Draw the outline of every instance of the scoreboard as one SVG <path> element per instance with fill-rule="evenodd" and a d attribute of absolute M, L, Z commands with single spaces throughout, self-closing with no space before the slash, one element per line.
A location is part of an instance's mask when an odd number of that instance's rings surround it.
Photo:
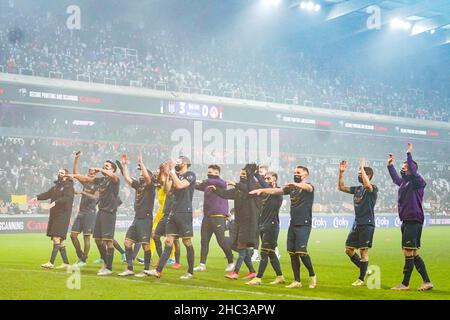
<path fill-rule="evenodd" d="M 335 132 L 343 132 L 351 134 L 373 135 L 397 137 L 404 137 L 446 142 L 450 140 L 450 123 L 425 121 L 421 122 L 384 116 L 359 119 L 349 112 L 345 114 L 338 111 L 329 112 L 321 109 L 319 113 L 305 108 L 297 108 L 293 106 L 273 107 L 267 106 L 263 107 L 245 106 L 237 104 L 217 102 L 204 102 L 179 98 L 161 98 L 145 95 L 127 94 L 121 88 L 120 93 L 114 91 L 77 88 L 66 88 L 62 86 L 46 86 L 34 84 L 0 82 L 0 103 L 6 103 L 20 105 L 81 109 L 85 110 L 140 114 L 154 116 L 180 118 L 204 121 L 214 121 L 280 128 L 288 128 Z"/>
<path fill-rule="evenodd" d="M 183 116 L 191 118 L 203 119 L 214 120 L 219 120 L 223 119 L 224 106 L 213 105 L 197 103 L 180 101 L 170 100 L 161 100 L 160 103 L 160 114 Z"/>

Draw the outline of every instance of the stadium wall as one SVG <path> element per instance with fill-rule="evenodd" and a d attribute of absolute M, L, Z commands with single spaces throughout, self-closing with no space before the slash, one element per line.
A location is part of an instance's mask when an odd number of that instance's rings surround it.
<path fill-rule="evenodd" d="M 435 140 L 450 141 L 450 123 L 438 121 L 425 120 L 320 108 L 211 96 L 205 95 L 153 90 L 145 88 L 124 87 L 78 81 L 44 78 L 14 74 L 0 73 L 0 102 L 33 106 L 39 106 L 109 112 L 153 115 L 157 116 L 210 121 L 218 121 L 293 128 L 302 128 L 314 130 L 338 131 L 389 136 L 396 136 Z"/>

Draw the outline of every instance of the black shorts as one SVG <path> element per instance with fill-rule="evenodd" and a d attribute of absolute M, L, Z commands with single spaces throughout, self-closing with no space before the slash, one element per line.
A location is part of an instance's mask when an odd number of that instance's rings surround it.
<path fill-rule="evenodd" d="M 109 212 L 100 210 L 97 214 L 94 230 L 93 236 L 95 239 L 106 240 L 114 240 L 114 236 L 116 220 L 116 212 Z"/>
<path fill-rule="evenodd" d="M 159 221 L 155 228 L 154 233 L 155 236 L 157 236 L 161 237 L 166 235 L 166 227 L 168 216 L 166 215 L 164 215 Z"/>
<path fill-rule="evenodd" d="M 261 243 L 261 247 L 262 251 L 264 249 L 274 251 L 277 246 L 277 242 L 279 233 L 279 225 L 277 224 L 273 224 L 275 225 L 270 225 L 260 226 L 259 233 L 260 231 Z"/>
<path fill-rule="evenodd" d="M 181 238 L 193 238 L 193 218 L 192 213 L 171 213 L 168 218 L 166 226 L 166 235 L 177 236 Z"/>
<path fill-rule="evenodd" d="M 134 219 L 127 232 L 125 238 L 134 242 L 134 243 L 149 244 L 151 237 L 153 220 L 151 216 L 139 219 L 137 218 Z"/>
<path fill-rule="evenodd" d="M 311 230 L 311 226 L 307 225 L 300 225 L 298 226 L 290 225 L 288 230 L 287 241 L 287 250 L 289 254 L 298 253 L 307 253 L 307 246 Z"/>
<path fill-rule="evenodd" d="M 422 224 L 418 222 L 410 221 L 404 221 L 401 226 L 402 238 L 402 248 L 405 249 L 420 249 L 421 245 L 421 237 L 423 224 Z"/>
<path fill-rule="evenodd" d="M 80 212 L 75 219 L 73 224 L 72 227 L 71 232 L 76 233 L 82 233 L 85 235 L 92 235 L 93 233 L 96 221 L 96 214 L 91 212 L 92 213 L 88 213 Z"/>
<path fill-rule="evenodd" d="M 364 249 L 371 248 L 372 244 L 375 227 L 371 225 L 360 225 L 354 224 L 347 238 L 346 243 L 346 247 L 349 247 L 357 249 Z"/>

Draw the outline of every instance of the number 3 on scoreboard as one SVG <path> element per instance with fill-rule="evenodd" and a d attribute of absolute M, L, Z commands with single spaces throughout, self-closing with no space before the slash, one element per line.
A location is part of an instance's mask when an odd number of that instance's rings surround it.
<path fill-rule="evenodd" d="M 178 113 L 180 114 L 184 114 L 186 113 L 185 104 L 184 102 L 180 102 L 179 105 L 179 109 Z"/>

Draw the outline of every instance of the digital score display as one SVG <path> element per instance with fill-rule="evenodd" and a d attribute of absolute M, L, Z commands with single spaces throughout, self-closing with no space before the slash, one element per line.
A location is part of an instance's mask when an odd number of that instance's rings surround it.
<path fill-rule="evenodd" d="M 183 116 L 191 118 L 207 119 L 212 120 L 219 120 L 223 119 L 224 115 L 224 110 L 223 106 L 210 105 L 191 102 L 176 101 L 166 100 L 161 100 L 160 109 L 160 113 L 163 114 Z"/>

